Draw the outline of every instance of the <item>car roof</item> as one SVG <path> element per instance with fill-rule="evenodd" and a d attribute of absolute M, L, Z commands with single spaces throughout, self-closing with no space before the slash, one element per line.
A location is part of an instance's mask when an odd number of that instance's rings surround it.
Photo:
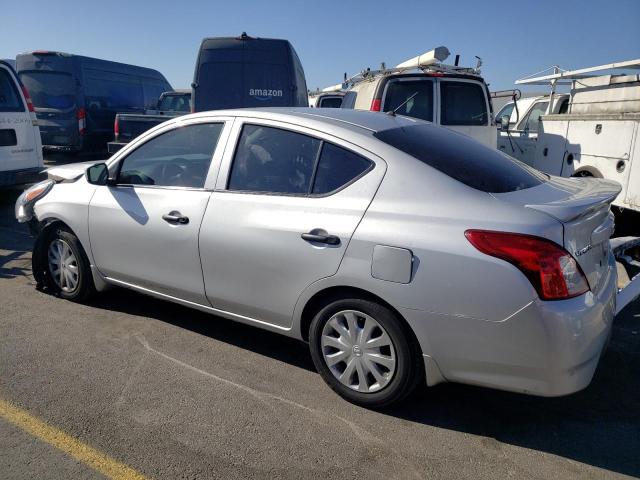
<path fill-rule="evenodd" d="M 391 115 L 387 113 L 348 109 L 291 107 L 273 107 L 269 108 L 260 108 L 224 110 L 201 112 L 181 117 L 183 119 L 216 116 L 249 117 L 278 120 L 292 123 L 317 124 L 321 123 L 350 130 L 374 132 L 418 124 L 429 123 L 418 119 L 397 115 Z"/>

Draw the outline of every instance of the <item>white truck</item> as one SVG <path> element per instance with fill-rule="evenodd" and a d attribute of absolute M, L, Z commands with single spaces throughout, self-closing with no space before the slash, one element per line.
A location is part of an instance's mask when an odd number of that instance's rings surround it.
<path fill-rule="evenodd" d="M 533 154 L 520 158 L 538 169 L 553 175 L 570 176 L 590 176 L 614 180 L 622 185 L 622 191 L 613 203 L 620 208 L 640 213 L 640 74 L 592 75 L 597 72 L 609 72 L 617 69 L 628 70 L 640 68 L 640 59 L 630 61 L 608 64 L 571 71 L 556 71 L 549 75 L 518 80 L 515 84 L 551 84 L 551 93 L 548 99 L 540 102 L 547 102 L 547 110 L 539 116 L 536 145 Z M 555 92 L 556 86 L 562 84 L 570 85 L 567 108 L 562 111 L 550 109 L 561 99 Z M 514 157 L 519 158 L 517 151 Z"/>

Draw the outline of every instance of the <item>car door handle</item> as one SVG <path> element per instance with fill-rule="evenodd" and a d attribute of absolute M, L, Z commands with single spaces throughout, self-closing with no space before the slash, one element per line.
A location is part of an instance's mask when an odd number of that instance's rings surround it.
<path fill-rule="evenodd" d="M 328 234 L 327 232 L 321 229 L 314 229 L 309 232 L 301 234 L 301 238 L 306 241 L 318 243 L 322 243 L 330 245 L 340 245 L 340 238 L 337 236 Z"/>
<path fill-rule="evenodd" d="M 171 212 L 162 216 L 163 220 L 169 223 L 174 224 L 179 224 L 183 225 L 189 223 L 189 218 L 183 215 L 177 211 L 171 211 Z"/>

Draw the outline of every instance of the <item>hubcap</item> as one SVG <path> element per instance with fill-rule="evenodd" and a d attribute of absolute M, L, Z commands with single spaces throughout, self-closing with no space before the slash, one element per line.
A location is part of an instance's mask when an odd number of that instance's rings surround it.
<path fill-rule="evenodd" d="M 77 260 L 70 247 L 64 240 L 58 239 L 51 242 L 48 251 L 48 264 L 50 273 L 56 285 L 63 291 L 68 292 L 72 292 L 76 289 L 78 284 L 79 272 Z"/>
<path fill-rule="evenodd" d="M 396 353 L 390 337 L 381 325 L 372 317 L 364 313 L 353 310 L 347 310 L 336 313 L 328 320 L 323 329 L 321 339 L 321 345 L 324 361 L 336 379 L 346 386 L 359 392 L 372 393 L 380 390 L 386 386 L 392 379 L 396 369 Z"/>

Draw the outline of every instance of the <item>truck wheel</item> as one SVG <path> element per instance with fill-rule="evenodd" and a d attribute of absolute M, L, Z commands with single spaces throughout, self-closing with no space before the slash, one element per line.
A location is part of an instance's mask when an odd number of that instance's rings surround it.
<path fill-rule="evenodd" d="M 415 389 L 423 372 L 419 349 L 395 314 L 387 308 L 377 303 L 361 299 L 353 298 L 332 301 L 316 314 L 310 326 L 310 352 L 317 370 L 328 385 L 342 397 L 354 403 L 371 408 L 386 407 L 403 399 Z"/>

